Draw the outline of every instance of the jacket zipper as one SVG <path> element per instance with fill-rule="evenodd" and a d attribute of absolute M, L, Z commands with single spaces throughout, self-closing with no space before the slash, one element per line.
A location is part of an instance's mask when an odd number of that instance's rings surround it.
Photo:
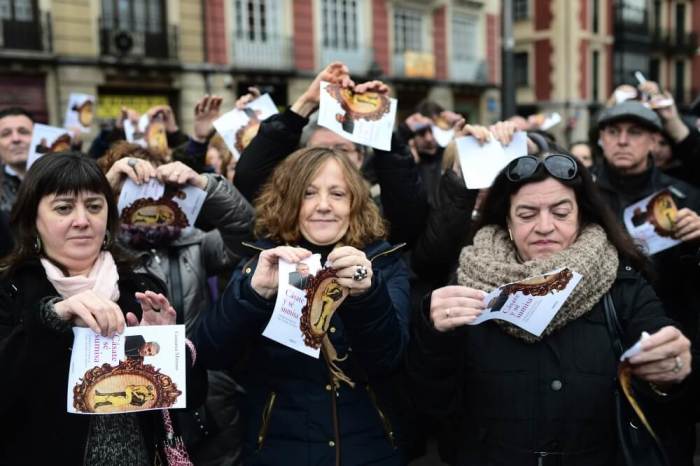
<path fill-rule="evenodd" d="M 247 242 L 241 242 L 242 245 L 255 250 L 262 252 L 266 250 L 265 248 L 262 248 L 251 243 Z"/>
<path fill-rule="evenodd" d="M 397 449 L 396 441 L 395 437 L 395 433 L 392 427 L 391 423 L 382 410 L 379 406 L 374 392 L 370 386 L 366 384 L 366 389 L 374 407 L 377 412 L 379 416 L 388 439 L 393 449 Z"/>
<path fill-rule="evenodd" d="M 394 252 L 406 246 L 406 243 L 401 243 L 385 251 L 379 253 L 375 255 L 368 260 L 372 261 L 377 258 Z M 242 242 L 241 244 L 249 248 L 262 252 L 267 249 L 260 247 L 248 242 Z"/>
<path fill-rule="evenodd" d="M 267 433 L 269 427 L 269 423 L 272 411 L 276 398 L 276 392 L 271 391 L 269 395 L 266 403 L 264 408 L 262 412 L 262 421 L 260 429 L 258 434 L 257 441 L 258 450 L 262 449 L 264 444 Z"/>
<path fill-rule="evenodd" d="M 390 254 L 406 246 L 406 243 L 401 243 L 385 251 L 379 253 L 375 255 L 371 258 L 369 259 L 371 263 L 372 262 L 377 258 L 386 255 Z"/>
<path fill-rule="evenodd" d="M 335 466 L 341 466 L 340 436 L 339 429 L 339 424 L 337 403 L 337 399 L 339 395 L 337 389 L 336 384 L 332 382 L 332 390 L 331 394 L 332 400 L 332 412 L 334 432 L 335 444 Z"/>

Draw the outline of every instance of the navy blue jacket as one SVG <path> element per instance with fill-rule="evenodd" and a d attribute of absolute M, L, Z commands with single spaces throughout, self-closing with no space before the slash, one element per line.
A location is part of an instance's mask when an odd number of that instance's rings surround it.
<path fill-rule="evenodd" d="M 371 290 L 360 296 L 346 298 L 332 318 L 328 334 L 341 362 L 337 363 L 356 384 L 354 389 L 342 383 L 340 389 L 334 390 L 325 360 L 312 358 L 262 336 L 274 306 L 274 301 L 261 298 L 249 285 L 256 265 L 255 260 L 249 261 L 236 271 L 216 307 L 204 316 L 194 336 L 199 362 L 211 369 L 234 368 L 246 393 L 241 403 L 244 414 L 245 445 L 244 452 L 246 464 L 265 465 L 333 465 L 338 458 L 343 465 L 375 464 L 388 465 L 401 464 L 398 451 L 393 444 L 393 427 L 374 399 L 369 383 L 382 380 L 400 366 L 408 341 L 408 330 L 410 313 L 408 271 L 399 254 L 386 242 L 380 241 L 363 250 L 372 263 L 374 275 Z M 269 242 L 258 242 L 261 250 L 276 246 Z"/>

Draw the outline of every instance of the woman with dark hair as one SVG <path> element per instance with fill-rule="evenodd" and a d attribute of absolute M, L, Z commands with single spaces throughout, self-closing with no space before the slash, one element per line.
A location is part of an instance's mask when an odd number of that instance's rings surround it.
<path fill-rule="evenodd" d="M 620 464 L 615 426 L 614 393 L 617 361 L 602 302 L 605 295 L 611 294 L 623 332 L 623 344 L 628 348 L 646 332 L 652 335 L 642 340 L 641 353 L 629 359 L 638 394 L 652 404 L 686 378 L 690 371 L 690 343 L 666 316 L 654 292 L 636 270 L 644 266 L 643 259 L 601 199 L 587 170 L 573 156 L 554 153 L 542 159 L 527 155 L 514 160 L 497 176 L 484 203 L 482 219 L 471 246 L 464 247 L 458 260 L 457 285 L 433 290 L 415 319 L 407 360 L 417 404 L 433 415 L 456 419 L 458 443 L 452 463 L 459 465 L 527 465 L 556 464 L 596 466 Z M 567 266 L 584 277 L 539 337 L 504 321 L 494 320 L 475 326 L 467 326 L 484 311 L 484 293 L 504 284 L 539 275 Z"/>
<path fill-rule="evenodd" d="M 121 333 L 126 325 L 159 325 L 175 323 L 175 311 L 162 293 L 163 284 L 149 275 L 132 273 L 129 263 L 113 241 L 118 228 L 117 206 L 109 184 L 94 160 L 77 153 L 67 152 L 44 156 L 34 163 L 21 184 L 11 215 L 15 244 L 13 251 L 3 262 L 0 283 L 0 372 L 8 383 L 0 384 L 0 464 L 23 464 L 148 465 L 165 459 L 158 447 L 164 439 L 163 422 L 158 411 L 144 413 L 103 416 L 83 416 L 68 414 L 66 408 L 69 367 L 73 339 L 72 326 L 87 327 L 105 336 Z M 202 391 L 188 373 L 188 396 L 190 400 Z"/>
<path fill-rule="evenodd" d="M 195 334 L 201 361 L 211 369 L 237 368 L 246 393 L 241 403 L 244 413 L 244 463 L 259 465 L 374 464 L 389 465 L 402 464 L 394 443 L 395 433 L 388 418 L 378 406 L 369 385 L 386 377 L 399 366 L 407 343 L 409 304 L 407 270 L 395 248 L 383 240 L 386 233 L 384 223 L 359 172 L 346 155 L 333 149 L 316 147 L 298 150 L 280 163 L 263 189 L 256 203 L 256 232 L 259 239 L 252 247 L 260 253 L 237 270 L 217 306 L 204 316 Z M 310 326 L 329 331 L 322 336 L 321 355 L 318 360 L 263 337 L 262 333 L 272 314 L 279 283 L 278 265 L 281 258 L 293 264 L 307 258 L 313 253 L 321 254 L 321 264 L 329 264 L 337 276 L 334 280 L 346 298 L 332 314 L 324 312 L 322 321 L 313 320 Z"/>

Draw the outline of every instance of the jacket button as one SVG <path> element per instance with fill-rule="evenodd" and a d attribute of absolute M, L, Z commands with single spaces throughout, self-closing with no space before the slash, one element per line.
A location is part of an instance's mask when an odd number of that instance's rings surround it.
<path fill-rule="evenodd" d="M 628 271 L 632 271 L 632 267 L 630 266 L 625 266 L 625 270 Z"/>
<path fill-rule="evenodd" d="M 245 274 L 250 274 L 252 270 L 250 267 L 247 267 L 245 270 Z"/>
<path fill-rule="evenodd" d="M 325 386 L 325 388 L 327 391 L 331 391 L 332 390 L 332 386 L 329 384 Z"/>
<path fill-rule="evenodd" d="M 552 381 L 550 386 L 553 391 L 560 391 L 563 385 L 561 381 L 556 379 Z"/>
<path fill-rule="evenodd" d="M 329 447 L 335 447 L 335 442 L 331 440 L 331 441 L 328 442 Z"/>
<path fill-rule="evenodd" d="M 329 331 L 331 332 L 329 333 L 334 333 L 336 332 L 336 328 L 332 326 L 333 327 L 330 327 Z"/>

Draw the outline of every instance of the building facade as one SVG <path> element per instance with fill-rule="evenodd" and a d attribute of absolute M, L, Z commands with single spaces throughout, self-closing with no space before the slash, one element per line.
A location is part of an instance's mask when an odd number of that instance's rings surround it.
<path fill-rule="evenodd" d="M 553 131 L 560 141 L 568 143 L 585 139 L 597 113 L 618 84 L 636 84 L 635 72 L 640 71 L 646 78 L 658 81 L 662 88 L 671 90 L 679 104 L 688 103 L 700 93 L 700 57 L 698 53 L 697 33 L 700 29 L 700 1 L 694 0 L 513 0 L 514 37 L 515 43 L 514 72 L 517 88 L 518 112 L 524 115 L 541 111 L 558 111 L 564 119 Z"/>
<path fill-rule="evenodd" d="M 563 121 L 552 130 L 560 142 L 586 139 L 591 117 L 612 91 L 612 63 L 614 39 L 613 34 L 612 11 L 613 0 L 513 0 L 514 37 L 515 41 L 514 60 L 514 75 L 517 91 L 518 112 L 523 115 L 539 112 L 559 112 Z"/>
<path fill-rule="evenodd" d="M 195 101 L 206 93 L 224 95 L 226 108 L 232 108 L 235 97 L 254 84 L 269 92 L 279 106 L 289 105 L 308 85 L 315 74 L 330 61 L 341 60 L 349 66 L 355 81 L 380 77 L 392 86 L 402 112 L 407 114 L 418 101 L 428 97 L 468 115 L 470 121 L 487 123 L 495 120 L 499 113 L 499 0 L 399 0 L 0 0 L 0 106 L 21 105 L 33 112 L 39 121 L 61 126 L 70 92 L 82 92 L 98 96 L 97 116 L 105 121 L 118 117 L 122 105 L 142 111 L 155 104 L 170 104 L 183 130 L 190 131 Z"/>

